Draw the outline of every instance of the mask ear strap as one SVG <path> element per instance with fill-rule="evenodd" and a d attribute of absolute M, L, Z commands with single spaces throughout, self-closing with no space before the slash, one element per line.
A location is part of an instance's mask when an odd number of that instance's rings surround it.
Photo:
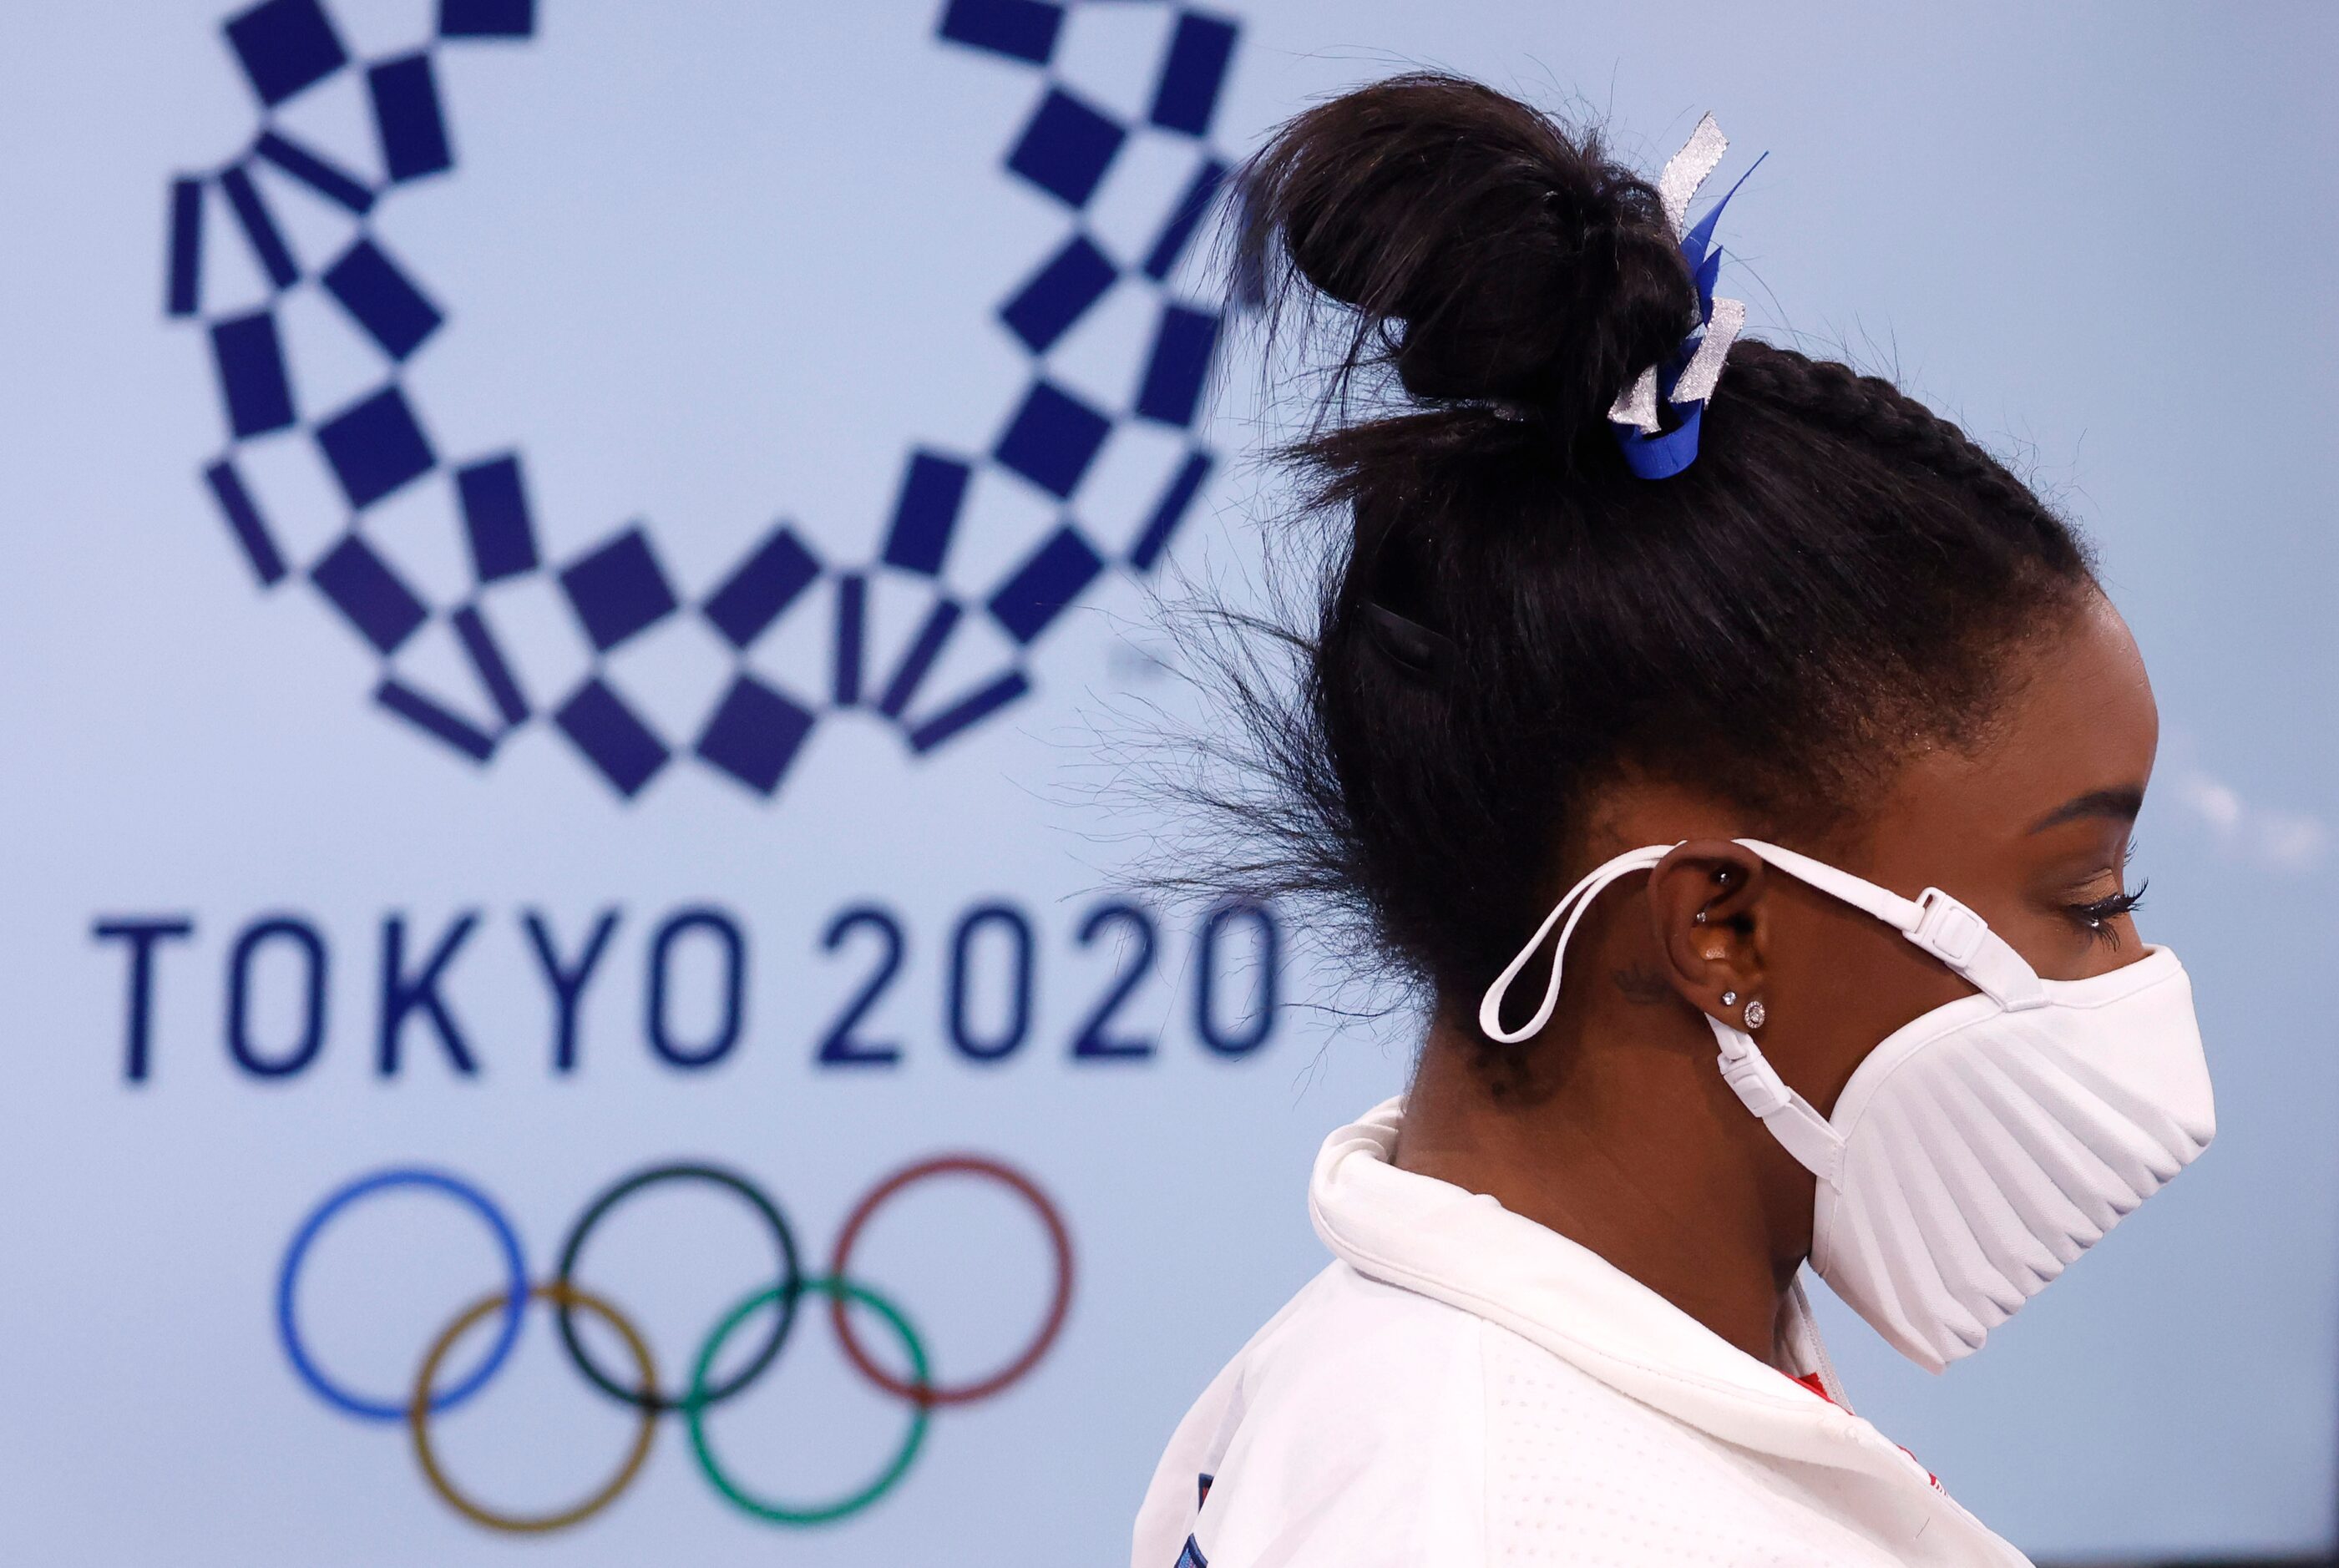
<path fill-rule="evenodd" d="M 1653 845 L 1628 852 L 1603 863 L 1580 880 L 1547 915 L 1530 940 L 1495 980 L 1483 997 L 1477 1018 L 1482 1032 L 1492 1040 L 1506 1044 L 1517 1043 L 1536 1034 L 1548 1023 L 1555 1009 L 1562 981 L 1564 952 L 1579 922 L 1594 899 L 1613 883 L 1632 873 L 1653 868 L 1675 846 Z M 1501 1028 L 1501 1005 L 1509 988 L 1563 917 L 1565 921 L 1555 943 L 1545 993 L 1535 1015 L 1520 1029 L 1506 1031 Z"/>
<path fill-rule="evenodd" d="M 1707 1014 L 1707 1021 L 1721 1050 L 1717 1064 L 1724 1079 L 1750 1112 L 1760 1118 L 1781 1145 L 1799 1162 L 1831 1186 L 1839 1184 L 1844 1139 L 1814 1107 L 1786 1084 L 1748 1033 Z"/>
<path fill-rule="evenodd" d="M 2035 971 L 1970 909 L 1937 888 L 1915 901 L 1790 849 L 1751 839 L 1735 840 L 1781 871 L 1890 925 L 2009 1009 L 2040 1005 L 2047 998 Z M 1485 1037 L 1506 1045 L 1527 1040 L 1549 1024 L 1561 990 L 1565 950 L 1584 913 L 1603 891 L 1625 875 L 1653 868 L 1675 846 L 1651 845 L 1618 855 L 1587 873 L 1562 898 L 1483 996 L 1477 1018 Z M 1719 1048 L 1718 1067 L 1735 1094 L 1799 1162 L 1832 1185 L 1839 1181 L 1843 1138 L 1812 1105 L 1786 1084 L 1749 1034 L 1708 1014 Z M 1501 1005 L 1510 988 L 1555 927 L 1559 927 L 1545 994 L 1534 1016 L 1517 1030 L 1501 1028 Z"/>
<path fill-rule="evenodd" d="M 1906 934 L 1916 930 L 1923 918 L 1922 906 L 1890 891 L 1800 853 L 1748 837 L 1733 841 L 1759 855 L 1766 863 L 1827 894 L 1873 916 Z"/>
<path fill-rule="evenodd" d="M 1919 900 L 1910 900 L 1857 876 L 1782 847 L 1751 839 L 1735 840 L 1773 866 L 1899 930 L 1909 941 L 1937 958 L 2010 1011 L 2044 1005 L 2048 995 L 2035 970 L 1975 912 L 1939 888 L 1927 888 Z"/>

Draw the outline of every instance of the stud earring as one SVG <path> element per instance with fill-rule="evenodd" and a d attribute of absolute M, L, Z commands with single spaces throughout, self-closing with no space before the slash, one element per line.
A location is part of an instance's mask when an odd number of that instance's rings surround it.
<path fill-rule="evenodd" d="M 1693 923 L 1699 925 L 1707 924 L 1708 917 L 1706 911 L 1702 910 L 1694 913 Z"/>
<path fill-rule="evenodd" d="M 1751 1000 L 1747 1002 L 1744 1011 L 1745 1025 L 1749 1031 L 1761 1028 L 1766 1021 L 1767 1011 L 1762 1001 L 1759 998 Z"/>
<path fill-rule="evenodd" d="M 1733 1005 L 1737 1002 L 1738 995 L 1733 990 L 1723 991 L 1720 1000 L 1722 1005 L 1726 1007 Z"/>

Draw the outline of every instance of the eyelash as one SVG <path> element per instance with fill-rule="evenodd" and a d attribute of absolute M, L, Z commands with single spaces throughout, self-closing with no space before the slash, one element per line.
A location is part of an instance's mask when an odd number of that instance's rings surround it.
<path fill-rule="evenodd" d="M 2148 885 L 2148 881 L 2130 892 L 2126 891 L 2103 899 L 2068 906 L 2073 916 L 2092 939 L 2117 947 L 2120 937 L 2110 922 L 2132 912 L 2142 905 Z"/>

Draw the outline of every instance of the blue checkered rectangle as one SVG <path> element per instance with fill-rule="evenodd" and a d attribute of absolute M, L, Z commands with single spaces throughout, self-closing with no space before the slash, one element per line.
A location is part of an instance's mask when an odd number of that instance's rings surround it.
<path fill-rule="evenodd" d="M 439 0 L 437 29 L 440 37 L 528 37 L 534 35 L 536 0 Z"/>
<path fill-rule="evenodd" d="M 206 468 L 204 478 L 262 587 L 271 587 L 287 574 L 284 560 L 232 464 L 223 459 Z"/>
<path fill-rule="evenodd" d="M 1229 171 L 1225 163 L 1214 158 L 1205 161 L 1193 176 L 1150 251 L 1142 268 L 1146 274 L 1157 281 L 1165 281 L 1184 253 Z"/>
<path fill-rule="evenodd" d="M 937 601 L 892 676 L 879 702 L 879 711 L 889 717 L 898 718 L 915 698 L 916 693 L 943 650 L 963 611 L 956 602 L 946 598 Z"/>
<path fill-rule="evenodd" d="M 480 764 L 489 760 L 494 750 L 494 741 L 476 726 L 419 692 L 393 678 L 385 678 L 376 691 L 374 699 L 384 707 Z"/>
<path fill-rule="evenodd" d="M 1059 498 L 1068 498 L 1078 486 L 1111 429 L 1109 419 L 1076 398 L 1047 381 L 1036 382 L 993 449 L 996 460 Z"/>
<path fill-rule="evenodd" d="M 352 508 L 362 509 L 429 470 L 436 457 L 398 387 L 392 385 L 341 412 L 317 429 L 316 439 Z"/>
<path fill-rule="evenodd" d="M 637 526 L 561 571 L 558 580 L 587 635 L 597 649 L 607 652 L 672 613 L 679 604 L 652 550 L 645 532 Z"/>
<path fill-rule="evenodd" d="M 507 725 L 518 725 L 529 716 L 529 705 L 481 614 L 475 606 L 466 605 L 456 611 L 451 620 L 468 657 Z"/>
<path fill-rule="evenodd" d="M 371 67 L 366 74 L 387 175 L 395 183 L 449 170 L 454 164 L 429 55 L 422 52 Z"/>
<path fill-rule="evenodd" d="M 257 154 L 311 190 L 358 215 L 370 212 L 374 199 L 372 192 L 360 180 L 318 154 L 271 129 L 262 133 L 254 149 Z"/>
<path fill-rule="evenodd" d="M 1059 89 L 1051 88 L 1040 104 L 1007 162 L 1010 170 L 1073 207 L 1082 207 L 1094 192 L 1127 135 L 1122 126 L 1101 112 Z"/>
<path fill-rule="evenodd" d="M 292 395 L 272 314 L 263 311 L 214 323 L 211 330 L 213 356 L 232 435 L 239 439 L 288 427 L 295 421 Z"/>
<path fill-rule="evenodd" d="M 754 552 L 706 600 L 701 613 L 736 647 L 745 650 L 819 577 L 820 563 L 792 530 L 785 526 L 775 528 Z"/>
<path fill-rule="evenodd" d="M 859 704 L 862 689 L 867 592 L 867 580 L 860 574 L 847 574 L 838 579 L 834 641 L 833 678 L 833 701 L 837 707 L 851 707 Z"/>
<path fill-rule="evenodd" d="M 319 0 L 264 0 L 227 20 L 223 29 L 254 90 L 264 104 L 273 107 L 340 68 L 349 58 Z"/>
<path fill-rule="evenodd" d="M 931 576 L 940 571 L 970 482 L 971 469 L 965 462 L 924 449 L 912 453 L 882 557 L 889 565 Z"/>
<path fill-rule="evenodd" d="M 221 185 L 256 258 L 277 289 L 288 288 L 299 278 L 299 270 L 290 249 L 242 165 L 239 164 L 225 171 L 221 177 Z"/>
<path fill-rule="evenodd" d="M 183 177 L 173 181 L 171 192 L 169 265 L 165 311 L 173 318 L 194 314 L 199 307 L 202 182 L 199 179 Z"/>
<path fill-rule="evenodd" d="M 1119 274 L 1113 264 L 1086 235 L 1077 233 L 1001 309 L 1001 318 L 1034 354 L 1045 351 L 1111 288 Z"/>
<path fill-rule="evenodd" d="M 538 557 L 518 455 L 507 454 L 473 462 L 456 474 L 459 498 L 477 581 L 484 585 L 527 573 L 538 567 Z"/>
<path fill-rule="evenodd" d="M 1040 65 L 1049 62 L 1060 34 L 1064 14 L 1062 5 L 1035 0 L 950 0 L 938 30 L 943 38 Z"/>
<path fill-rule="evenodd" d="M 360 537 L 350 533 L 311 569 L 311 579 L 360 634 L 385 656 L 393 653 L 428 619 L 426 606 Z"/>
<path fill-rule="evenodd" d="M 1103 562 L 1078 532 L 1066 526 L 1047 539 L 993 595 L 988 605 L 993 616 L 1018 641 L 1029 645 L 1101 572 Z"/>
<path fill-rule="evenodd" d="M 671 754 L 664 743 L 612 689 L 597 677 L 587 680 L 554 715 L 557 725 L 620 794 L 630 800 L 663 768 Z"/>
<path fill-rule="evenodd" d="M 1165 303 L 1137 400 L 1136 410 L 1140 416 L 1181 428 L 1190 424 L 1199 407 L 1219 325 L 1218 315 L 1173 303 Z"/>
<path fill-rule="evenodd" d="M 907 738 L 913 753 L 923 755 L 1027 694 L 1031 689 L 1028 677 L 1020 671 L 1011 671 L 909 732 Z"/>
<path fill-rule="evenodd" d="M 360 239 L 321 275 L 324 286 L 391 359 L 402 360 L 424 341 L 443 320 L 438 309 L 370 239 Z"/>
<path fill-rule="evenodd" d="M 1150 570 L 1178 528 L 1212 466 L 1209 456 L 1199 450 L 1189 451 L 1184 464 L 1164 490 L 1138 542 L 1130 551 L 1130 564 L 1139 571 Z"/>
<path fill-rule="evenodd" d="M 699 756 L 765 796 L 772 795 L 814 725 L 814 715 L 799 704 L 747 675 L 738 676 L 701 734 L 695 749 Z"/>
<path fill-rule="evenodd" d="M 1230 22 L 1189 11 L 1181 14 L 1165 61 L 1149 118 L 1157 126 L 1198 136 L 1208 133 L 1236 41 L 1237 27 Z"/>

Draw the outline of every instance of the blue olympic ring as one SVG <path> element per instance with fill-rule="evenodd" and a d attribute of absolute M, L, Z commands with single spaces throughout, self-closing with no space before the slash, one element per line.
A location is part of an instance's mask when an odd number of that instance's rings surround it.
<path fill-rule="evenodd" d="M 487 1356 L 467 1377 L 429 1399 L 429 1411 L 441 1414 L 471 1397 L 494 1376 L 516 1345 L 529 1297 L 528 1276 L 518 1235 L 500 1209 L 479 1189 L 451 1175 L 424 1168 L 393 1168 L 353 1180 L 329 1196 L 301 1225 L 287 1250 L 280 1272 L 276 1295 L 277 1326 L 281 1343 L 299 1376 L 320 1397 L 352 1416 L 380 1422 L 404 1421 L 410 1415 L 407 1401 L 380 1401 L 348 1392 L 325 1375 L 303 1347 L 295 1321 L 294 1300 L 299 1271 L 311 1245 L 333 1216 L 360 1199 L 390 1188 L 411 1187 L 440 1191 L 469 1206 L 488 1222 L 502 1251 L 508 1272 L 506 1302 L 498 1336 Z"/>

